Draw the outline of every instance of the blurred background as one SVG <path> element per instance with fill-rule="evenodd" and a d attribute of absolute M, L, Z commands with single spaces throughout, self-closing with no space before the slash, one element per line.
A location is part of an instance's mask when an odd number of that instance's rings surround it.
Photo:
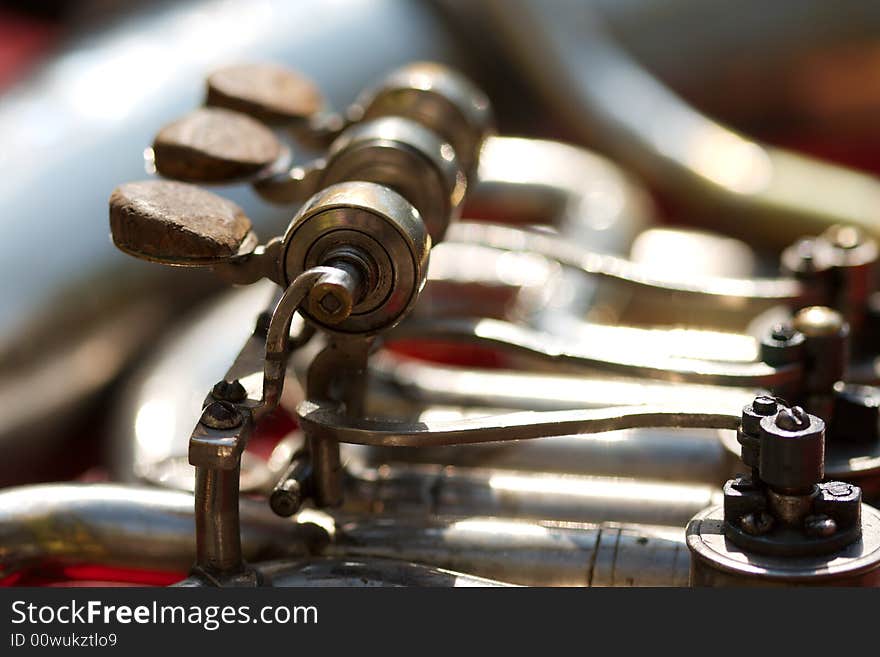
<path fill-rule="evenodd" d="M 868 173 L 880 173 L 880 4 L 873 0 L 780 0 L 770 3 L 753 0 L 564 0 L 343 0 L 41 1 L 0 1 L 0 281 L 0 486 L 48 480 L 103 477 L 103 456 L 114 439 L 111 418 L 121 385 L 162 335 L 205 305 L 220 288 L 208 273 L 160 269 L 122 255 L 111 246 L 107 223 L 107 196 L 118 183 L 145 177 L 144 152 L 159 127 L 201 103 L 207 71 L 235 61 L 275 61 L 300 70 L 317 82 L 333 107 L 344 108 L 360 90 L 396 66 L 418 59 L 453 64 L 475 80 L 493 100 L 500 133 L 566 140 L 599 151 L 639 178 L 656 201 L 659 223 L 716 229 L 739 235 L 760 253 L 772 253 L 803 228 L 761 222 L 761 213 L 742 199 L 767 145 L 779 146 Z M 291 211 L 261 204 L 247 186 L 222 191 L 244 207 L 262 235 L 285 224 Z M 845 192 L 842 199 L 816 198 L 817 207 L 848 203 Z"/>

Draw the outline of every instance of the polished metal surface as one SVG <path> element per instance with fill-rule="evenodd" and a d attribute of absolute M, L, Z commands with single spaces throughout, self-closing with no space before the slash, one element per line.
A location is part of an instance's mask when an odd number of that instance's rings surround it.
<path fill-rule="evenodd" d="M 721 362 L 669 355 L 651 349 L 625 348 L 606 350 L 603 345 L 552 335 L 508 322 L 487 318 L 473 319 L 443 319 L 406 323 L 392 337 L 403 338 L 439 339 L 486 346 L 514 353 L 551 366 L 601 370 L 622 375 L 632 375 L 677 382 L 729 385 L 756 388 L 783 388 L 801 379 L 801 373 L 797 364 L 775 367 L 763 362 Z"/>
<path fill-rule="evenodd" d="M 377 404 L 405 404 L 407 400 L 417 409 L 419 403 L 513 409 L 556 410 L 633 404 L 634 399 L 646 404 L 674 403 L 678 399 L 717 401 L 723 399 L 733 407 L 742 405 L 751 400 L 750 390 L 732 386 L 697 384 L 678 382 L 674 388 L 663 381 L 633 376 L 627 377 L 599 372 L 574 373 L 574 368 L 555 368 L 563 371 L 534 371 L 515 369 L 466 368 L 435 364 L 421 360 L 396 356 L 391 350 L 377 353 L 372 362 Z M 644 334 L 644 338 L 628 352 L 651 351 L 683 352 L 688 339 L 697 340 L 702 336 L 689 331 L 682 335 L 674 335 L 670 332 L 653 331 L 654 335 Z M 628 351 L 625 345 L 608 345 L 604 350 L 605 354 Z M 584 327 L 586 336 L 606 333 L 602 327 Z M 448 340 L 449 334 L 438 332 L 438 336 Z M 726 349 L 726 355 L 735 359 L 735 355 Z M 611 338 L 616 331 L 611 330 L 606 332 Z M 648 349 L 643 349 L 638 345 L 648 343 Z M 509 349 L 511 343 L 504 343 L 502 348 Z"/>
<path fill-rule="evenodd" d="M 863 534 L 861 540 L 835 554 L 815 557 L 777 557 L 745 552 L 733 546 L 722 531 L 723 511 L 717 505 L 700 512 L 688 526 L 687 542 L 692 554 L 691 585 L 696 586 L 877 586 L 880 582 L 880 511 L 863 505 Z"/>
<path fill-rule="evenodd" d="M 519 471 L 488 467 L 477 468 L 399 463 L 384 464 L 378 467 L 363 467 L 355 461 L 346 463 L 348 492 L 343 510 L 364 511 L 429 517 L 433 514 L 464 518 L 472 515 L 588 523 L 619 522 L 683 527 L 694 514 L 720 499 L 720 491 L 713 485 L 663 482 L 650 480 L 538 472 L 533 470 Z"/>
<path fill-rule="evenodd" d="M 454 242 L 483 245 L 507 251 L 530 252 L 549 257 L 568 267 L 626 286 L 633 286 L 663 296 L 691 298 L 699 302 L 733 308 L 761 304 L 798 303 L 804 292 L 798 281 L 792 278 L 743 279 L 712 277 L 697 280 L 681 277 L 673 277 L 655 268 L 646 267 L 611 254 L 594 252 L 556 236 L 533 231 L 520 230 L 509 226 L 488 224 L 484 222 L 469 222 L 456 225 L 447 239 Z"/>
<path fill-rule="evenodd" d="M 465 193 L 466 181 L 454 149 L 433 132 L 415 122 L 391 116 L 357 124 L 346 130 L 333 143 L 327 153 L 327 161 L 321 180 L 323 186 L 347 180 L 364 180 L 387 185 L 409 200 L 419 212 L 434 243 L 442 241 L 450 222 L 457 219 Z M 393 143 L 404 143 L 407 149 L 389 148 Z M 394 173 L 398 168 L 406 171 L 407 175 L 403 177 Z"/>
<path fill-rule="evenodd" d="M 328 560 L 300 560 L 308 555 L 338 556 L 336 563 L 392 563 L 387 559 L 428 564 L 471 574 L 460 581 L 477 583 L 481 577 L 514 583 L 571 586 L 600 585 L 641 585 L 679 583 L 688 570 L 681 536 L 670 528 L 629 525 L 559 526 L 489 518 L 445 521 L 386 517 L 353 521 L 305 511 L 295 522 L 280 520 L 259 503 L 242 502 L 243 549 L 248 560 L 287 556 L 292 559 L 259 568 L 272 585 L 307 585 L 330 584 Z M 87 564 L 184 572 L 191 566 L 193 553 L 192 496 L 185 493 L 109 485 L 46 485 L 8 490 L 0 495 L 0 530 L 4 539 L 0 557 L 0 576 L 5 577 L 31 569 Z M 400 580 L 379 564 L 369 568 L 353 565 L 334 569 L 340 583 L 371 571 L 377 583 L 389 578 L 398 584 L 426 585 L 433 580 L 416 576 L 433 572 L 428 567 L 411 567 L 413 575 Z M 594 551 L 618 551 L 613 561 L 594 560 Z M 405 576 L 410 567 L 395 572 Z M 639 548 L 624 548 L 627 541 Z"/>
<path fill-rule="evenodd" d="M 505 520 L 497 518 L 469 517 L 452 521 L 385 520 L 338 522 L 329 552 L 343 554 L 350 558 L 379 557 L 419 562 L 521 585 L 554 586 L 681 586 L 687 583 L 689 561 L 680 533 L 670 528 L 648 526 L 555 524 Z"/>
<path fill-rule="evenodd" d="M 151 488 L 101 484 L 50 484 L 7 489 L 0 494 L 0 575 L 4 577 L 26 569 L 77 564 L 100 565 L 184 573 L 191 567 L 195 555 L 194 508 L 191 494 Z M 295 524 L 282 521 L 261 504 L 244 500 L 240 504 L 242 524 L 242 549 L 247 560 L 306 554 L 319 551 L 328 540 L 326 532 L 315 524 Z"/>
<path fill-rule="evenodd" d="M 324 263 L 342 248 L 357 249 L 379 272 L 370 290 L 353 308 L 349 318 L 325 327 L 332 331 L 355 334 L 372 333 L 395 325 L 415 302 L 419 291 L 424 284 L 431 242 L 418 211 L 396 192 L 374 183 L 350 182 L 332 185 L 314 196 L 303 206 L 284 237 L 284 272 L 288 284 L 304 271 Z"/>
<path fill-rule="evenodd" d="M 349 110 L 349 117 L 365 120 L 391 115 L 403 116 L 420 121 L 443 137 L 457 153 L 467 173 L 472 174 L 479 163 L 480 151 L 484 141 L 494 129 L 490 101 L 481 90 L 459 73 L 431 62 L 416 62 L 391 72 L 375 87 L 364 92 Z"/>

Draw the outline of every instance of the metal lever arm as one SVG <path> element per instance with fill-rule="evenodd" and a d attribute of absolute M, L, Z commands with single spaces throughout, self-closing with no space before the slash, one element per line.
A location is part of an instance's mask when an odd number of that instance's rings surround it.
<path fill-rule="evenodd" d="M 280 401 L 283 388 L 289 350 L 291 325 L 294 314 L 304 301 L 309 293 L 322 281 L 330 279 L 340 272 L 334 267 L 314 267 L 301 273 L 285 291 L 277 303 L 272 315 L 267 332 L 264 365 L 262 396 L 259 405 L 254 410 L 255 419 L 258 419 L 275 408 Z"/>
<path fill-rule="evenodd" d="M 218 399 L 216 386 L 208 398 L 208 403 L 190 438 L 189 462 L 196 467 L 195 501 L 196 507 L 196 541 L 197 547 L 196 570 L 205 579 L 219 583 L 252 585 L 259 582 L 254 571 L 245 568 L 242 557 L 238 504 L 241 457 L 257 420 L 277 406 L 283 389 L 290 339 L 289 333 L 293 315 L 312 289 L 339 270 L 329 267 L 319 267 L 302 272 L 282 295 L 274 310 L 266 333 L 262 393 L 259 399 L 251 399 L 242 388 L 237 396 L 227 395 L 227 399 Z M 254 346 L 261 338 L 255 335 L 248 340 L 229 372 L 229 380 L 235 380 L 235 374 L 252 364 L 260 350 Z"/>
<path fill-rule="evenodd" d="M 672 386 L 665 382 L 626 377 L 592 376 L 546 372 L 467 368 L 438 365 L 414 359 L 396 357 L 392 352 L 380 352 L 370 359 L 370 387 L 372 408 L 393 409 L 386 414 L 395 416 L 415 408 L 444 405 L 511 410 L 559 410 L 629 406 L 636 402 L 651 405 L 665 405 L 683 399 L 693 400 L 702 399 L 721 402 L 734 408 L 750 403 L 757 389 L 680 383 Z"/>
<path fill-rule="evenodd" d="M 301 273 L 283 293 L 276 304 L 265 332 L 265 347 L 261 349 L 264 337 L 259 331 L 248 338 L 226 375 L 227 381 L 240 380 L 242 372 L 249 375 L 262 369 L 262 384 L 259 397 L 250 390 L 246 390 L 245 398 L 235 401 L 238 410 L 251 416 L 250 420 L 254 423 L 277 407 L 282 395 L 291 341 L 290 332 L 294 315 L 310 293 L 318 284 L 336 275 L 339 270 L 332 267 L 316 267 Z M 202 436 L 197 429 L 193 436 L 193 441 L 210 443 L 214 441 L 213 435 Z M 314 331 L 306 324 L 302 330 L 310 336 Z M 209 403 L 217 399 L 213 393 L 206 399 Z M 241 445 L 239 452 L 246 446 Z"/>
<path fill-rule="evenodd" d="M 483 345 L 561 365 L 601 370 L 623 374 L 680 382 L 741 386 L 779 390 L 791 385 L 797 385 L 802 376 L 802 368 L 798 365 L 774 367 L 761 362 L 719 362 L 643 353 L 608 353 L 600 343 L 594 346 L 581 343 L 573 346 L 552 335 L 507 322 L 491 319 L 440 319 L 429 322 L 408 322 L 396 329 L 393 338 L 427 338 Z"/>
<path fill-rule="evenodd" d="M 302 428 L 310 437 L 341 442 L 378 446 L 436 446 L 508 441 L 639 428 L 690 428 L 735 429 L 739 426 L 741 413 L 721 410 L 707 405 L 702 408 L 678 406 L 638 406 L 583 410 L 535 412 L 530 411 L 451 421 L 436 421 L 411 423 L 377 420 L 360 420 L 346 418 L 340 405 L 325 402 L 305 401 L 297 409 Z"/>
<path fill-rule="evenodd" d="M 804 299 L 806 292 L 800 282 L 793 278 L 742 279 L 717 277 L 703 277 L 696 281 L 678 277 L 666 276 L 655 268 L 648 268 L 615 255 L 592 252 L 574 242 L 543 233 L 483 222 L 461 222 L 451 227 L 446 241 L 477 244 L 507 251 L 529 251 L 559 262 L 565 266 L 606 278 L 618 283 L 645 289 L 661 294 L 680 296 L 724 308 L 744 307 L 757 303 L 783 303 L 800 307 L 811 304 Z"/>

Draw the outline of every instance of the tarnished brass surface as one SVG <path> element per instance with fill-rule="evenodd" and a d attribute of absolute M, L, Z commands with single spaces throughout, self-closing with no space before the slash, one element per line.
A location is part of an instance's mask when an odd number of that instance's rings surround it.
<path fill-rule="evenodd" d="M 213 107 L 220 107 L 244 113 L 269 123 L 283 123 L 306 118 L 319 111 L 324 101 L 316 85 L 303 75 L 279 65 L 268 63 L 232 65 L 218 70 L 208 76 L 206 104 Z"/>
<path fill-rule="evenodd" d="M 195 261 L 233 256 L 237 254 L 251 231 L 251 222 L 238 205 L 195 186 L 171 181 L 150 180 L 123 184 L 116 188 L 110 196 L 110 224 L 114 243 L 121 249 L 138 257 L 163 261 Z"/>

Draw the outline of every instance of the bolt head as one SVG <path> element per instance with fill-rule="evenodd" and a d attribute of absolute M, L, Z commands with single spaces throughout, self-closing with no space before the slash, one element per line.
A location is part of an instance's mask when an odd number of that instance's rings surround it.
<path fill-rule="evenodd" d="M 777 427 L 786 431 L 800 431 L 809 428 L 810 424 L 810 420 L 809 416 L 803 408 L 799 406 L 781 409 L 776 416 L 775 423 Z"/>
<path fill-rule="evenodd" d="M 243 418 L 235 405 L 227 401 L 216 401 L 209 404 L 203 411 L 201 418 L 201 423 L 210 428 L 219 430 L 236 428 L 242 424 Z"/>
<path fill-rule="evenodd" d="M 829 242 L 834 246 L 841 249 L 848 250 L 854 249 L 861 245 L 864 241 L 864 237 L 861 231 L 855 226 L 841 225 L 837 225 L 829 228 L 825 235 Z"/>
<path fill-rule="evenodd" d="M 804 520 L 804 530 L 807 535 L 818 538 L 823 538 L 831 536 L 837 531 L 837 525 L 834 519 L 824 514 L 808 515 Z"/>
<path fill-rule="evenodd" d="M 330 271 L 322 276 L 320 280 L 313 286 L 308 295 L 308 311 L 317 321 L 330 324 L 337 324 L 344 321 L 350 316 L 358 296 L 359 282 L 360 278 L 355 276 L 349 270 L 333 267 L 329 267 Z"/>
<path fill-rule="evenodd" d="M 319 303 L 323 310 L 332 315 L 336 313 L 343 305 L 336 296 L 329 292 L 321 298 Z"/>
<path fill-rule="evenodd" d="M 745 533 L 756 536 L 765 534 L 773 528 L 774 524 L 774 519 L 769 513 L 763 511 L 759 512 L 749 513 L 741 517 L 739 523 L 741 528 Z"/>
<path fill-rule="evenodd" d="M 293 486 L 285 489 L 273 491 L 270 497 L 270 507 L 275 514 L 282 517 L 288 517 L 292 516 L 300 510 L 304 501 L 301 489 L 297 486 Z"/>

